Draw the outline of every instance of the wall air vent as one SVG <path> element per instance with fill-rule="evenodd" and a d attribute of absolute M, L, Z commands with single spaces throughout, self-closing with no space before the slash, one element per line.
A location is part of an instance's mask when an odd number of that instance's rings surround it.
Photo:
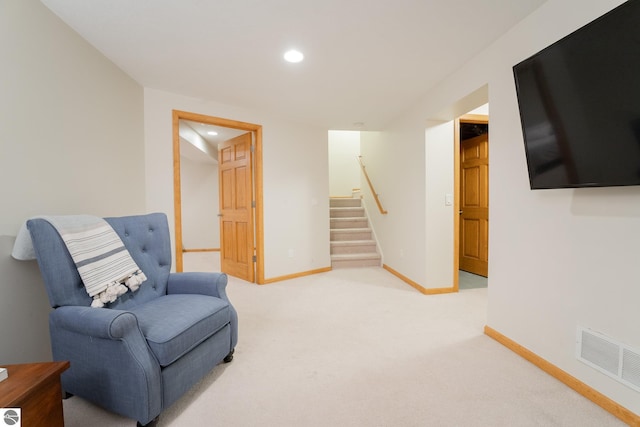
<path fill-rule="evenodd" d="M 578 327 L 576 353 L 577 359 L 599 371 L 613 378 L 636 391 L 640 392 L 640 351 L 635 350 L 624 344 L 616 341 L 609 337 L 589 329 Z"/>

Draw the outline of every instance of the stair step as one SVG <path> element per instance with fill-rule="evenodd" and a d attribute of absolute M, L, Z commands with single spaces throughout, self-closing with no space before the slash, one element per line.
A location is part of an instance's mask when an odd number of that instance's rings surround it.
<path fill-rule="evenodd" d="M 332 268 L 350 268 L 357 267 L 376 266 L 380 266 L 381 261 L 381 257 L 378 253 L 371 254 L 369 253 L 365 254 L 359 253 L 361 254 L 339 254 L 331 256 L 331 260 Z"/>
<path fill-rule="evenodd" d="M 347 217 L 365 217 L 365 213 L 364 208 L 360 207 L 331 207 L 330 210 L 330 218 Z"/>
<path fill-rule="evenodd" d="M 373 233 L 360 198 L 346 198 L 330 198 L 330 252 L 332 268 L 353 268 L 375 266 L 381 266 L 382 258 L 377 249 L 377 245 L 373 237 Z"/>
<path fill-rule="evenodd" d="M 331 198 L 330 201 L 330 207 L 360 207 L 361 205 L 361 199 L 357 198 Z"/>
<path fill-rule="evenodd" d="M 333 229 L 358 228 L 366 228 L 368 225 L 368 221 L 366 217 L 339 217 L 335 218 L 330 218 L 330 228 Z"/>
<path fill-rule="evenodd" d="M 335 241 L 331 242 L 331 254 L 345 254 L 368 253 L 377 253 L 376 248 L 376 242 L 373 240 L 356 240 L 352 241 Z"/>
<path fill-rule="evenodd" d="M 372 232 L 370 228 L 351 228 L 347 229 L 330 229 L 330 241 L 342 241 L 365 240 L 371 240 L 372 236 Z"/>

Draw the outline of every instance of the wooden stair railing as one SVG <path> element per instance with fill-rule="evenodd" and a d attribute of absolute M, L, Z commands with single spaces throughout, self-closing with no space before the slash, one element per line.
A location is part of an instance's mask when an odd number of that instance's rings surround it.
<path fill-rule="evenodd" d="M 357 158 L 365 177 L 375 201 L 381 214 L 385 215 L 388 213 L 383 207 L 380 201 L 378 193 L 375 190 L 366 170 L 366 168 L 362 160 L 362 156 L 358 156 Z"/>

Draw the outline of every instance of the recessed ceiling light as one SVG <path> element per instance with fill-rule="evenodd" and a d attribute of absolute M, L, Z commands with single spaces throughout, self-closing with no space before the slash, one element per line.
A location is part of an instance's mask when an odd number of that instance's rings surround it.
<path fill-rule="evenodd" d="M 215 131 L 208 131 L 207 134 L 213 136 L 215 136 L 219 134 Z"/>
<path fill-rule="evenodd" d="M 285 51 L 284 58 L 287 62 L 293 63 L 297 63 L 301 62 L 304 58 L 304 55 L 300 52 L 296 50 L 290 50 L 286 52 Z"/>

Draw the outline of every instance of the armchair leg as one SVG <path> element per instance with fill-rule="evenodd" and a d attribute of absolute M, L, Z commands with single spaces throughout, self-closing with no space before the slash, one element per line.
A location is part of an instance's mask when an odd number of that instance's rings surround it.
<path fill-rule="evenodd" d="M 224 363 L 228 363 L 232 361 L 233 360 L 233 356 L 235 349 L 232 349 L 230 352 L 223 360 Z"/>
<path fill-rule="evenodd" d="M 144 425 L 139 422 L 137 422 L 137 427 L 154 427 L 157 425 L 159 418 L 159 416 L 155 418 L 148 423 Z"/>

